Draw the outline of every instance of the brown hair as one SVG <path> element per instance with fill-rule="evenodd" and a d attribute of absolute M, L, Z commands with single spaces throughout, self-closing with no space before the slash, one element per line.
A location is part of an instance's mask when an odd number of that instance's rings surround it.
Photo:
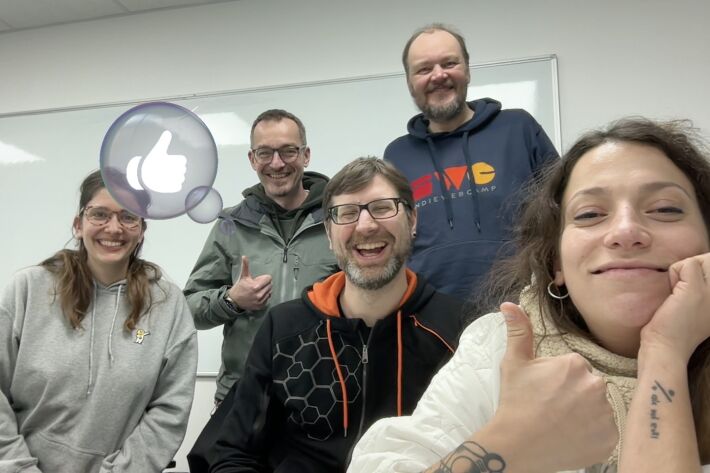
<path fill-rule="evenodd" d="M 468 70 L 469 64 L 469 56 L 463 36 L 452 27 L 439 23 L 432 23 L 416 30 L 410 37 L 405 45 L 402 55 L 402 61 L 407 78 L 409 74 L 408 54 L 412 44 L 416 38 L 425 33 L 432 33 L 436 31 L 443 31 L 452 35 L 457 41 L 461 49 L 464 61 L 464 65 Z"/>
<path fill-rule="evenodd" d="M 359 157 L 345 166 L 326 184 L 323 196 L 323 208 L 326 220 L 330 219 L 328 210 L 331 205 L 334 196 L 357 192 L 367 187 L 376 175 L 380 175 L 388 181 L 395 189 L 399 197 L 404 200 L 406 212 L 410 215 L 415 207 L 413 194 L 408 181 L 396 168 L 387 162 L 376 157 Z"/>
<path fill-rule="evenodd" d="M 607 142 L 629 142 L 653 147 L 664 153 L 685 175 L 693 185 L 704 222 L 710 233 L 710 166 L 707 147 L 689 121 L 656 122 L 638 117 L 629 117 L 610 124 L 608 128 L 587 133 L 574 144 L 561 160 L 555 160 L 546 167 L 540 180 L 530 184 L 515 233 L 515 252 L 512 256 L 494 265 L 481 293 L 483 302 L 474 302 L 478 314 L 492 310 L 505 300 L 517 301 L 523 288 L 529 285 L 537 299 L 541 310 L 548 314 L 560 330 L 593 339 L 582 317 L 570 299 L 555 300 L 547 293 L 547 286 L 554 278 L 555 263 L 559 256 L 559 242 L 562 229 L 561 202 L 574 167 L 587 152 Z M 710 338 L 698 346 L 688 364 L 689 385 L 699 447 L 703 463 L 710 462 L 710 353 Z"/>
<path fill-rule="evenodd" d="M 56 281 L 56 293 L 59 297 L 61 307 L 71 326 L 75 329 L 81 328 L 83 319 L 86 315 L 93 297 L 94 279 L 87 262 L 88 254 L 81 238 L 78 242 L 78 250 L 63 249 L 39 264 L 55 275 Z M 131 256 L 127 273 L 126 293 L 131 310 L 124 324 L 124 328 L 129 331 L 133 330 L 140 318 L 152 305 L 150 282 L 160 279 L 163 275 L 157 266 L 138 257 L 143 242 L 141 241 Z M 85 178 L 80 187 L 79 219 L 86 205 L 105 185 L 100 172 L 95 170 Z M 143 231 L 147 226 L 145 221 L 141 220 Z"/>
<path fill-rule="evenodd" d="M 285 119 L 292 120 L 297 126 L 299 131 L 299 135 L 302 142 L 301 145 L 305 145 L 307 144 L 305 127 L 301 120 L 293 114 L 281 109 L 271 109 L 263 112 L 255 119 L 252 125 L 250 135 L 250 146 L 253 147 L 254 131 L 258 124 L 263 121 L 274 121 L 279 122 Z"/>

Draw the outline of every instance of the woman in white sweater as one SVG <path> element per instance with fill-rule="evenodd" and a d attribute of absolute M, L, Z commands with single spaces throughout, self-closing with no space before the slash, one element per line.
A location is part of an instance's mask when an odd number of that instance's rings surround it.
<path fill-rule="evenodd" d="M 72 227 L 79 250 L 62 250 L 38 265 L 19 271 L 0 295 L 0 472 L 76 473 L 81 472 L 160 472 L 168 465 L 183 439 L 193 395 L 197 355 L 196 332 L 185 300 L 179 288 L 162 278 L 158 267 L 139 258 L 146 225 L 143 219 L 121 208 L 107 191 L 98 170 L 82 182 L 79 210 Z"/>
<path fill-rule="evenodd" d="M 412 416 L 380 420 L 367 432 L 355 449 L 349 472 L 446 472 L 547 473 L 570 471 L 635 473 L 643 471 L 710 472 L 710 253 L 710 169 L 706 149 L 684 122 L 656 123 L 642 119 L 626 119 L 582 137 L 559 162 L 553 163 L 527 199 L 518 225 L 516 254 L 498 266 L 487 287 L 490 300 L 504 301 L 499 312 L 476 319 L 464 332 L 454 358 L 436 375 Z"/>

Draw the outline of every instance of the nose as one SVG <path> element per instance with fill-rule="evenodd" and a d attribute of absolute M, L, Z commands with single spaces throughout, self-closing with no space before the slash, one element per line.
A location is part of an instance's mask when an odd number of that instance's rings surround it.
<path fill-rule="evenodd" d="M 366 234 L 371 233 L 377 230 L 379 223 L 372 217 L 367 209 L 361 209 L 358 219 L 356 223 L 356 230 L 361 233 Z"/>
<path fill-rule="evenodd" d="M 106 224 L 104 230 L 111 233 L 118 233 L 123 231 L 123 228 L 118 219 L 119 218 L 117 213 L 113 213 Z"/>
<path fill-rule="evenodd" d="M 434 81 L 440 81 L 445 80 L 449 77 L 446 71 L 441 65 L 437 64 L 433 66 L 431 75 L 431 79 Z"/>
<path fill-rule="evenodd" d="M 270 163 L 270 167 L 273 169 L 278 169 L 282 168 L 286 165 L 284 161 L 282 160 L 278 150 L 275 150 Z"/>
<path fill-rule="evenodd" d="M 647 247 L 651 241 L 651 235 L 638 214 L 632 207 L 629 206 L 619 209 L 610 221 L 610 226 L 604 240 L 604 244 L 611 248 L 630 249 Z"/>

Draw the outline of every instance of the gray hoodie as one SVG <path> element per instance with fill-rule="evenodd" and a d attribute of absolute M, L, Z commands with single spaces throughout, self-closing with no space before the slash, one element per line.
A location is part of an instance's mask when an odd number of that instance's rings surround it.
<path fill-rule="evenodd" d="M 74 330 L 62 312 L 55 290 L 55 277 L 42 267 L 31 267 L 17 273 L 0 295 L 0 473 L 13 472 L 77 473 L 82 472 L 125 472 L 148 473 L 162 471 L 180 446 L 186 427 L 193 396 L 197 357 L 196 331 L 188 308 L 179 288 L 163 279 L 151 284 L 152 306 L 130 334 L 122 326 L 129 312 L 124 280 L 106 288 L 96 283 L 93 300 L 79 330 Z"/>

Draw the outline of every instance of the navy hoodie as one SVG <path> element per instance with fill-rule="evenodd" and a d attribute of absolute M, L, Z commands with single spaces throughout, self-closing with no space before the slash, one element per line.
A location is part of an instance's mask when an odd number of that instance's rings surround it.
<path fill-rule="evenodd" d="M 501 110 L 501 104 L 489 97 L 467 103 L 474 112 L 473 118 L 452 132 L 432 133 L 428 131 L 429 121 L 421 114 L 414 116 L 408 123 L 408 134 L 393 141 L 385 150 L 384 158 L 402 171 L 411 184 L 418 213 L 417 234 L 409 264 L 411 269 L 425 276 L 439 291 L 465 299 L 469 297 L 496 258 L 503 243 L 510 239 L 514 214 L 520 197 L 520 187 L 542 167 L 546 160 L 557 158 L 558 153 L 542 128 L 528 112 L 519 109 Z"/>

